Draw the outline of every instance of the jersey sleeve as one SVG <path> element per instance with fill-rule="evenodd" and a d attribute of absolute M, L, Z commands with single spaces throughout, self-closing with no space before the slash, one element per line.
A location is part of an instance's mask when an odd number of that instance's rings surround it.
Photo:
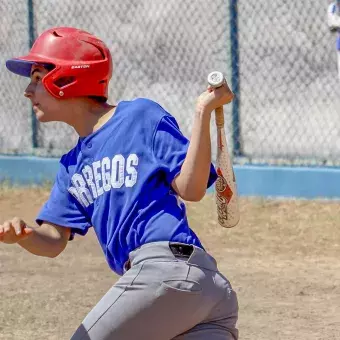
<path fill-rule="evenodd" d="M 153 153 L 157 160 L 161 165 L 165 173 L 167 183 L 170 185 L 174 179 L 180 172 L 188 150 L 189 140 L 182 134 L 174 117 L 170 115 L 166 115 L 160 121 L 156 129 L 153 140 Z M 210 173 L 207 185 L 207 189 L 216 181 L 217 175 L 213 164 L 211 164 Z"/>
<path fill-rule="evenodd" d="M 40 211 L 36 219 L 37 224 L 40 225 L 45 221 L 64 227 L 68 227 L 71 228 L 71 240 L 75 233 L 82 235 L 86 234 L 91 225 L 89 218 L 87 217 L 84 209 L 69 191 L 67 191 L 69 179 L 68 173 L 66 167 L 61 162 L 58 173 L 56 177 L 55 182 L 51 191 L 49 198 Z"/>

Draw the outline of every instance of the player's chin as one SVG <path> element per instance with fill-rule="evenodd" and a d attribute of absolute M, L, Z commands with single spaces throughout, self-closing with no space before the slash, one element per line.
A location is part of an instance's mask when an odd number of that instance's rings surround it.
<path fill-rule="evenodd" d="M 48 120 L 48 115 L 43 111 L 39 109 L 40 110 L 34 110 L 36 117 L 39 122 L 47 122 L 51 120 L 49 118 Z"/>

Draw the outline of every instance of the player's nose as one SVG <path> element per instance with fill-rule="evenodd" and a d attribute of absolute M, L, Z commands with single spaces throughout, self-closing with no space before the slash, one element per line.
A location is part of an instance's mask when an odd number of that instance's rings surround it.
<path fill-rule="evenodd" d="M 34 90 L 32 84 L 29 84 L 25 90 L 24 92 L 24 96 L 27 98 L 32 98 L 33 94 L 34 94 Z"/>

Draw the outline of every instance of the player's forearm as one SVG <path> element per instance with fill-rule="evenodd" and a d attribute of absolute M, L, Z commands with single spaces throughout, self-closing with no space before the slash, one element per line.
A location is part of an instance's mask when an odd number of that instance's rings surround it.
<path fill-rule="evenodd" d="M 43 226 L 34 229 L 33 233 L 29 237 L 18 242 L 19 245 L 31 253 L 40 256 L 49 257 L 53 258 L 59 255 L 66 247 L 66 243 L 61 234 L 57 230 L 50 226 L 43 225 Z"/>
<path fill-rule="evenodd" d="M 175 189 L 182 198 L 189 201 L 198 201 L 202 199 L 205 194 L 210 173 L 211 159 L 211 149 L 210 126 L 210 122 L 211 112 L 198 107 L 195 113 L 192 132 L 188 151 L 184 162 L 182 166 L 180 175 L 176 178 L 175 183 L 176 189 Z"/>

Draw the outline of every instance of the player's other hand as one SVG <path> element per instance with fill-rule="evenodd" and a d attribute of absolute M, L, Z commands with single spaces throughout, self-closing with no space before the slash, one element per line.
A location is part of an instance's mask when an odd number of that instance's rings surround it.
<path fill-rule="evenodd" d="M 208 86 L 207 90 L 201 94 L 198 98 L 196 106 L 197 110 L 201 112 L 211 112 L 217 108 L 224 105 L 229 104 L 233 100 L 234 96 L 233 92 L 230 89 L 226 81 L 222 86 L 218 88 L 214 88 L 210 86 Z"/>
<path fill-rule="evenodd" d="M 33 229 L 28 227 L 24 221 L 17 217 L 16 217 L 11 220 L 6 221 L 2 224 L 0 224 L 0 242 L 2 242 L 8 244 L 13 244 L 18 242 L 28 237 L 32 234 L 33 230 Z"/>

